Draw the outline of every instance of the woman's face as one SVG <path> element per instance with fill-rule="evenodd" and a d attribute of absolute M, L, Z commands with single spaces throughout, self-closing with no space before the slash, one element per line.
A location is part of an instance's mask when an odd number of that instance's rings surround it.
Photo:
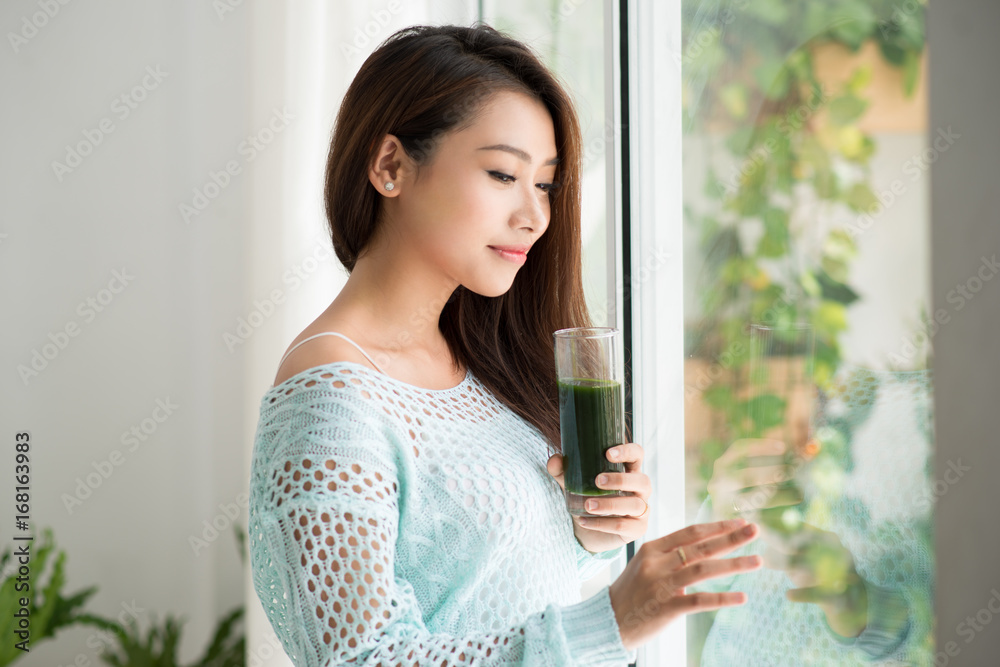
<path fill-rule="evenodd" d="M 550 219 L 549 190 L 555 174 L 556 147 L 552 117 L 542 103 L 524 94 L 504 91 L 492 97 L 471 126 L 446 134 L 439 142 L 430 162 L 417 171 L 404 158 L 397 180 L 398 194 L 385 200 L 386 222 L 391 222 L 395 238 L 417 262 L 427 262 L 456 283 L 484 296 L 498 296 L 508 291 L 520 267 L 527 258 L 522 255 L 503 255 L 494 246 L 532 246 L 546 230 Z"/>

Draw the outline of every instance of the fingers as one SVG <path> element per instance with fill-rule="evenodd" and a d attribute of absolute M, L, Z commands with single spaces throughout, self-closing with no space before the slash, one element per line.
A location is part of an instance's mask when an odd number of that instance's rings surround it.
<path fill-rule="evenodd" d="M 734 441 L 719 460 L 728 463 L 732 463 L 740 459 L 758 457 L 779 456 L 785 454 L 788 448 L 783 441 L 772 439 L 748 438 Z"/>
<path fill-rule="evenodd" d="M 787 465 L 768 465 L 766 466 L 754 466 L 745 468 L 733 473 L 740 485 L 740 488 L 748 488 L 779 484 L 790 480 L 793 476 L 793 470 L 791 466 Z"/>
<path fill-rule="evenodd" d="M 548 459 L 546 466 L 547 470 L 551 476 L 555 479 L 561 488 L 565 489 L 564 472 L 564 460 L 563 456 L 559 454 L 555 454 Z"/>
<path fill-rule="evenodd" d="M 759 556 L 754 555 L 725 559 L 712 559 L 694 563 L 690 563 L 672 575 L 672 582 L 681 587 L 687 587 L 708 579 L 739 574 L 759 569 L 763 566 L 763 559 Z"/>
<path fill-rule="evenodd" d="M 640 470 L 644 457 L 644 451 L 640 444 L 634 443 L 625 443 L 610 448 L 606 451 L 606 455 L 609 461 L 617 463 L 624 463 L 626 473 L 628 473 Z"/>
<path fill-rule="evenodd" d="M 693 553 L 691 546 L 717 536 L 738 541 L 736 546 L 752 540 L 757 531 L 756 525 L 749 524 L 742 518 L 692 525 L 648 543 L 657 551 L 664 554 L 682 545 L 689 556 Z M 745 534 L 739 532 L 748 528 L 752 530 Z"/>
<path fill-rule="evenodd" d="M 618 497 L 598 500 L 592 499 L 586 501 L 585 509 L 591 516 L 583 517 L 579 519 L 580 524 L 593 529 L 618 533 L 627 528 L 620 519 L 627 519 L 638 518 L 648 510 L 648 503 L 642 496 L 636 495 Z M 602 517 L 597 515 L 606 515 Z"/>
<path fill-rule="evenodd" d="M 687 614 L 713 610 L 725 607 L 739 606 L 746 603 L 748 597 L 742 592 L 731 592 L 717 593 L 699 592 L 680 596 L 676 600 L 676 604 L 682 612 Z"/>
<path fill-rule="evenodd" d="M 759 537 L 759 527 L 755 524 L 751 523 L 746 525 L 688 545 L 682 545 L 687 556 L 688 565 L 727 554 Z"/>
<path fill-rule="evenodd" d="M 803 493 L 797 488 L 783 488 L 779 486 L 763 486 L 733 494 L 731 502 L 733 512 L 743 512 L 799 505 L 803 500 Z"/>
<path fill-rule="evenodd" d="M 652 487 L 650 477 L 643 473 L 639 473 L 626 471 L 625 473 L 612 473 L 614 472 L 603 473 L 596 478 L 595 483 L 598 488 L 607 489 L 612 489 L 632 492 L 644 497 L 649 497 L 652 493 Z M 607 481 L 601 482 L 601 476 L 607 477 Z"/>

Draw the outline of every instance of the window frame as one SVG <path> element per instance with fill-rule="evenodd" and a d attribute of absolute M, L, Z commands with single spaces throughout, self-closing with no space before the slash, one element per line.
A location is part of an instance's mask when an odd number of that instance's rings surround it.
<path fill-rule="evenodd" d="M 682 125 L 680 48 L 681 40 L 681 0 L 619 0 L 614 21 L 622 48 L 608 55 L 619 60 L 620 77 L 616 79 L 615 120 L 624 119 L 621 145 L 615 152 L 620 170 L 609 171 L 622 186 L 614 219 L 621 243 L 614 250 L 622 260 L 608 265 L 625 267 L 623 292 L 616 292 L 627 354 L 626 411 L 632 427 L 633 440 L 645 449 L 643 468 L 654 488 L 647 533 L 628 547 L 628 559 L 645 543 L 679 530 L 685 525 L 684 387 Z M 686 622 L 678 618 L 638 651 L 636 665 L 687 664 Z"/>

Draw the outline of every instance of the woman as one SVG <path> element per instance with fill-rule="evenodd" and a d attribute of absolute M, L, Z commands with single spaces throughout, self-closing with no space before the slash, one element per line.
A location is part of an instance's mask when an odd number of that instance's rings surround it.
<path fill-rule="evenodd" d="M 391 37 L 365 61 L 341 103 L 329 155 L 325 195 L 333 249 L 351 276 L 337 298 L 290 346 L 262 403 L 251 471 L 250 539 L 254 586 L 285 649 L 297 665 L 424 664 L 623 665 L 667 623 L 682 614 L 744 603 L 742 592 L 684 595 L 684 585 L 759 568 L 759 558 L 715 559 L 756 538 L 756 527 L 741 520 L 694 526 L 643 545 L 616 583 L 581 603 L 579 583 L 646 530 L 650 480 L 641 470 L 643 450 L 636 442 L 615 447 L 626 473 L 612 475 L 605 488 L 631 491 L 630 495 L 603 500 L 595 513 L 615 516 L 584 522 L 565 510 L 552 333 L 559 328 L 590 325 L 582 290 L 580 244 L 580 129 L 568 95 L 527 47 L 487 27 L 409 27 Z"/>

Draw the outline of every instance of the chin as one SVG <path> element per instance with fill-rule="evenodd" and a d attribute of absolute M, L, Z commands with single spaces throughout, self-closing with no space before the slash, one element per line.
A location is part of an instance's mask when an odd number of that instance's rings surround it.
<path fill-rule="evenodd" d="M 466 286 L 466 289 L 481 296 L 492 298 L 502 296 L 510 290 L 514 281 L 508 281 L 504 283 L 494 283 L 487 285 L 480 285 Z"/>

